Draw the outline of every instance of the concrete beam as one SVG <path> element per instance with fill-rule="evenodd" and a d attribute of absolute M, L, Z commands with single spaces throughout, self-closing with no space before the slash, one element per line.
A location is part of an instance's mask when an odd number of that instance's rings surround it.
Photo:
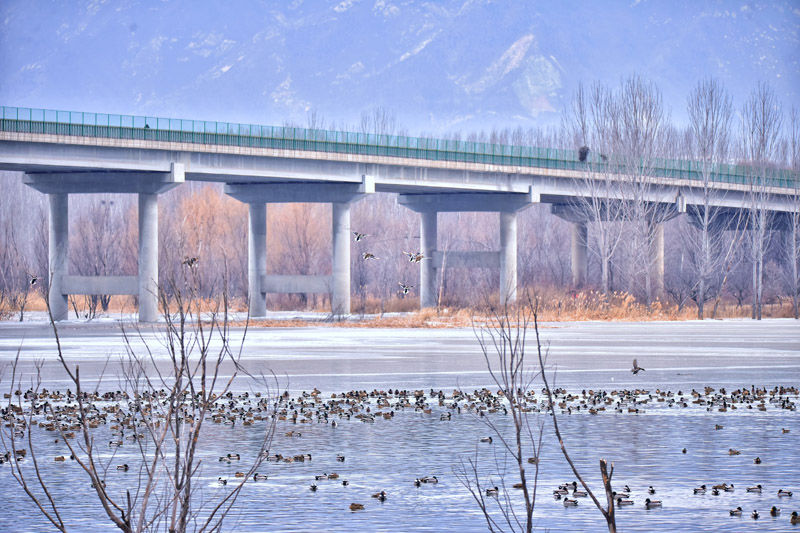
<path fill-rule="evenodd" d="M 489 193 L 448 193 L 414 194 L 399 194 L 398 203 L 416 212 L 515 212 L 539 201 L 538 196 L 531 188 L 528 193 L 507 193 L 503 192 Z"/>
<path fill-rule="evenodd" d="M 361 199 L 364 195 L 374 193 L 375 189 L 374 179 L 363 175 L 361 183 L 331 183 L 309 182 L 260 183 L 231 183 L 225 185 L 224 192 L 242 202 L 251 203 L 349 203 Z"/>
<path fill-rule="evenodd" d="M 139 292 L 138 276 L 82 276 L 68 275 L 62 277 L 62 282 L 61 289 L 65 295 L 71 294 L 88 295 L 137 295 Z"/>
<path fill-rule="evenodd" d="M 434 268 L 441 269 L 443 264 L 447 268 L 499 268 L 501 263 L 500 252 L 486 251 L 450 251 L 446 252 L 436 250 L 433 255 L 433 262 Z M 423 262 L 428 260 L 423 259 Z"/>
<path fill-rule="evenodd" d="M 172 163 L 170 172 L 101 171 L 58 173 L 26 173 L 23 178 L 24 183 L 40 192 L 50 194 L 132 193 L 158 194 L 166 191 L 184 182 L 185 178 L 184 167 L 179 163 Z"/>
<path fill-rule="evenodd" d="M 49 219 L 48 223 L 49 233 L 49 265 L 50 287 L 48 302 L 53 319 L 57 321 L 68 319 L 68 304 L 66 291 L 63 285 L 64 279 L 68 274 L 69 244 L 69 223 L 68 194 L 49 194 Z"/>
<path fill-rule="evenodd" d="M 264 293 L 279 293 L 286 294 L 309 293 L 330 293 L 332 285 L 332 277 L 323 275 L 263 275 L 261 278 L 261 286 Z"/>

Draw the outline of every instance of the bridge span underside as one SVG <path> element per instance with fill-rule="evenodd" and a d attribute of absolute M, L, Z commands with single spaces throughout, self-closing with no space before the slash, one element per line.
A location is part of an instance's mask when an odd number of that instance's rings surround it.
<path fill-rule="evenodd" d="M 158 320 L 158 195 L 187 181 L 225 182 L 225 193 L 248 205 L 248 271 L 249 309 L 251 317 L 265 317 L 267 293 L 330 293 L 332 314 L 343 315 L 350 313 L 350 212 L 352 204 L 375 192 L 398 193 L 398 202 L 421 216 L 420 307 L 436 306 L 436 279 L 445 262 L 448 268 L 492 267 L 500 270 L 499 302 L 514 302 L 517 289 L 517 213 L 535 203 L 551 203 L 553 213 L 573 223 L 572 242 L 573 283 L 578 287 L 586 282 L 588 234 L 587 225 L 598 218 L 579 206 L 618 188 L 597 185 L 624 178 L 605 167 L 578 160 L 578 154 L 560 150 L 556 164 L 532 158 L 486 160 L 484 154 L 446 159 L 373 153 L 368 150 L 322 151 L 318 145 L 265 147 L 154 138 L 146 130 L 130 136 L 87 135 L 83 127 L 77 132 L 48 132 L 47 124 L 24 131 L 17 121 L 3 120 L 0 129 L 0 169 L 23 172 L 26 184 L 49 196 L 49 262 L 51 285 L 49 300 L 54 319 L 66 319 L 68 294 L 128 294 L 138 296 L 140 322 Z M 125 193 L 138 194 L 139 224 L 139 268 L 137 276 L 76 277 L 68 272 L 68 194 Z M 330 275 L 301 276 L 267 275 L 267 204 L 291 202 L 331 203 L 332 263 Z M 660 210 L 652 232 L 651 256 L 657 288 L 663 286 L 664 250 L 662 222 L 703 205 L 702 183 L 685 172 L 672 175 L 666 171 L 648 182 L 642 200 Z M 499 250 L 486 252 L 444 251 L 438 249 L 437 213 L 461 211 L 497 212 L 500 220 Z M 734 214 L 747 208 L 747 184 L 733 179 L 713 181 L 711 204 Z M 763 186 L 768 209 L 776 214 L 772 219 L 779 230 L 783 215 L 797 208 L 793 201 L 795 177 Z M 626 201 L 610 192 L 600 201 L 619 202 Z"/>

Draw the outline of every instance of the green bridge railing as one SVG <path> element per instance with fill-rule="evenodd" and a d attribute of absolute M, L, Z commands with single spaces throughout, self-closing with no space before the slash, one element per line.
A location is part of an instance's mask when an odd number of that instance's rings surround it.
<path fill-rule="evenodd" d="M 0 106 L 0 131 L 122 139 L 143 140 L 296 150 L 408 158 L 432 161 L 445 161 L 517 166 L 548 169 L 577 170 L 593 169 L 622 173 L 622 168 L 603 161 L 598 154 L 590 153 L 587 162 L 580 162 L 578 151 L 427 138 L 248 124 L 81 112 Z M 649 171 L 656 177 L 695 180 L 702 180 L 701 163 L 687 160 L 658 159 Z M 746 166 L 721 164 L 713 167 L 711 179 L 716 182 L 746 185 L 752 177 L 752 169 Z M 769 175 L 761 177 L 762 183 L 773 187 L 794 188 L 799 182 L 798 174 L 789 170 L 769 169 Z"/>

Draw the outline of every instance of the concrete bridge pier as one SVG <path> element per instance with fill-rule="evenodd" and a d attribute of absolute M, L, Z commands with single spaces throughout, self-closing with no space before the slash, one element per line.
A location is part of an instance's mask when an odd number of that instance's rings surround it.
<path fill-rule="evenodd" d="M 68 272 L 69 246 L 69 225 L 68 193 L 52 193 L 47 195 L 49 200 L 49 219 L 48 223 L 49 233 L 49 270 L 50 290 L 48 296 L 50 311 L 54 320 L 59 321 L 67 319 L 68 315 L 68 297 L 64 290 L 63 281 Z"/>
<path fill-rule="evenodd" d="M 68 296 L 73 294 L 96 295 L 134 295 L 138 297 L 140 322 L 153 322 L 159 319 L 158 268 L 158 195 L 184 182 L 184 168 L 182 164 L 172 162 L 163 172 L 111 171 L 32 172 L 25 174 L 24 183 L 49 196 L 49 265 L 50 289 L 48 300 L 54 320 L 60 321 L 68 318 Z M 70 194 L 95 194 L 100 193 L 130 193 L 138 195 L 139 241 L 138 276 L 78 276 L 69 274 L 69 211 L 68 200 Z"/>
<path fill-rule="evenodd" d="M 266 295 L 270 293 L 329 293 L 331 298 L 331 312 L 335 317 L 350 314 L 350 205 L 374 191 L 374 180 L 368 176 L 362 176 L 360 181 L 331 183 L 288 181 L 266 183 L 260 182 L 228 183 L 225 187 L 225 192 L 238 200 L 249 204 L 248 267 L 249 312 L 252 318 L 266 317 Z M 331 225 L 332 231 L 332 262 L 330 275 L 267 275 L 266 222 L 266 203 L 330 203 L 332 207 Z"/>
<path fill-rule="evenodd" d="M 500 269 L 499 301 L 501 305 L 515 302 L 517 295 L 517 212 L 537 201 L 539 197 L 530 191 L 526 193 L 476 193 L 400 194 L 397 202 L 420 214 L 421 218 L 420 233 L 421 240 L 420 251 L 424 257 L 420 264 L 420 308 L 435 307 L 437 303 L 436 279 L 443 267 L 462 268 L 490 267 Z M 489 252 L 467 251 L 442 251 L 437 249 L 438 228 L 437 217 L 439 212 L 462 212 L 499 212 L 500 223 L 499 251 Z"/>
<path fill-rule="evenodd" d="M 572 282 L 573 286 L 577 288 L 583 287 L 587 283 L 588 260 L 588 231 L 587 222 L 573 222 L 571 230 L 571 260 Z"/>
<path fill-rule="evenodd" d="M 266 209 L 266 204 L 257 202 L 248 203 L 249 210 L 248 217 L 248 277 L 249 313 L 251 317 L 266 317 L 266 291 L 262 284 L 266 275 L 267 255 L 266 238 L 267 240 Z"/>

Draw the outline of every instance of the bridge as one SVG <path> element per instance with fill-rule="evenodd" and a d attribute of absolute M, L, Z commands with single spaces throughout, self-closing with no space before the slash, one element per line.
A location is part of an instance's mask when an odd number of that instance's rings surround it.
<path fill-rule="evenodd" d="M 436 271 L 442 267 L 443 253 L 437 249 L 437 213 L 467 211 L 497 212 L 501 221 L 498 252 L 447 252 L 447 266 L 500 268 L 500 302 L 515 300 L 517 281 L 517 212 L 534 203 L 549 203 L 553 213 L 572 222 L 572 278 L 577 284 L 586 278 L 587 248 L 587 223 L 592 221 L 577 201 L 606 194 L 602 201 L 623 201 L 612 187 L 597 186 L 626 179 L 626 166 L 593 152 L 583 159 L 577 151 L 414 137 L 137 116 L 0 107 L 0 169 L 24 172 L 24 183 L 49 196 L 49 229 L 50 307 L 56 321 L 67 318 L 67 297 L 71 294 L 127 294 L 139 296 L 139 321 L 150 322 L 158 319 L 158 195 L 188 180 L 224 182 L 226 193 L 248 205 L 248 274 L 249 310 L 252 317 L 266 316 L 266 293 L 331 293 L 332 313 L 339 315 L 350 313 L 350 205 L 375 192 L 398 193 L 398 202 L 421 215 L 420 250 L 427 259 L 420 262 L 420 307 L 434 306 Z M 139 224 L 138 276 L 74 276 L 68 272 L 68 194 L 129 193 L 138 194 Z M 332 274 L 328 276 L 296 276 L 266 275 L 266 204 L 284 202 L 319 202 L 332 204 Z M 703 203 L 705 174 L 715 207 L 736 212 L 746 208 L 754 170 L 745 166 L 715 165 L 709 174 L 699 162 L 660 159 L 649 165 L 643 199 L 673 217 Z M 797 209 L 798 174 L 783 170 L 772 170 L 756 179 L 778 226 L 782 215 Z M 652 245 L 657 284 L 663 283 L 663 228 L 659 222 Z"/>

